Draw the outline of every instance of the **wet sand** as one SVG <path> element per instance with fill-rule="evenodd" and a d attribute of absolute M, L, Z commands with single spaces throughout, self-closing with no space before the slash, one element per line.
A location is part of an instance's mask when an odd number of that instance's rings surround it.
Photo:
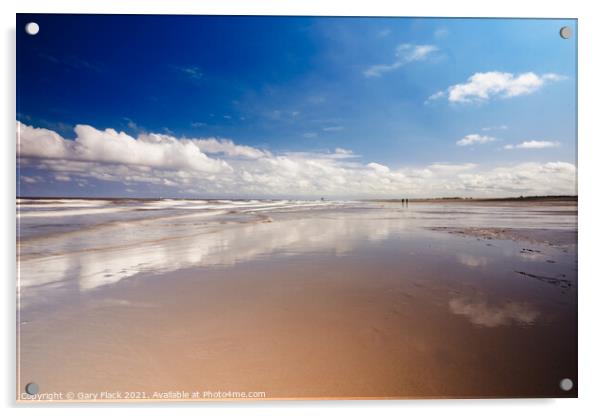
<path fill-rule="evenodd" d="M 263 392 L 266 399 L 311 398 L 577 397 L 577 321 L 576 204 L 480 204 L 415 203 L 407 207 L 393 203 L 358 203 L 300 209 L 255 207 L 234 210 L 214 218 L 166 216 L 137 227 L 130 221 L 100 225 L 83 224 L 68 234 L 31 232 L 20 244 L 21 272 L 18 390 L 33 380 L 40 386 L 40 392 L 142 392 L 150 399 L 155 392 Z M 566 393 L 558 387 L 561 379 L 569 377 L 576 383 L 574 389 Z"/>

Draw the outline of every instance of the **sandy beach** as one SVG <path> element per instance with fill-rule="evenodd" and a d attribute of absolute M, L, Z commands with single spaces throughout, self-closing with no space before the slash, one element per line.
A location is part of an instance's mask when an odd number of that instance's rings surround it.
<path fill-rule="evenodd" d="M 29 382 L 38 383 L 41 393 L 82 393 L 73 399 L 90 400 L 89 394 L 105 392 L 136 392 L 132 399 L 152 399 L 170 392 L 229 392 L 262 399 L 500 397 L 577 397 L 577 201 L 450 202 L 306 201 L 19 199 L 17 204 L 19 273 L 18 334 L 18 392 Z M 559 388 L 560 379 L 571 378 L 576 386 L 568 393 Z M 203 395 L 188 399 L 213 399 Z"/>

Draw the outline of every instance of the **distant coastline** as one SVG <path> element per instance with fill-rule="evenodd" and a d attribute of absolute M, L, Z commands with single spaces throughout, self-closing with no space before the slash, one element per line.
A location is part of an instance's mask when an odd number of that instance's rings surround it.
<path fill-rule="evenodd" d="M 444 203 L 489 202 L 578 202 L 578 195 L 550 195 L 548 196 L 493 197 L 491 198 L 467 197 L 447 197 L 398 199 L 394 198 L 358 199 L 358 201 L 373 202 L 400 203 L 405 200 L 415 203 Z M 245 201 L 256 200 L 260 201 L 293 200 L 303 201 L 314 200 L 321 200 L 317 197 L 304 199 L 300 198 L 234 198 L 229 197 L 215 198 L 192 198 L 170 197 L 102 197 L 68 196 L 16 196 L 17 199 L 30 200 L 37 200 L 41 199 L 50 200 L 76 199 L 83 200 L 135 201 L 185 200 L 214 201 L 226 200 L 231 201 Z M 325 198 L 324 201 L 336 201 L 336 198 Z"/>
<path fill-rule="evenodd" d="M 509 197 L 487 198 L 457 197 L 425 198 L 409 198 L 408 202 L 424 202 L 435 203 L 440 202 L 451 203 L 456 202 L 460 203 L 473 202 L 578 202 L 578 195 L 554 195 L 552 196 L 531 196 Z M 403 199 L 372 199 L 373 202 L 380 202 L 401 203 Z"/>

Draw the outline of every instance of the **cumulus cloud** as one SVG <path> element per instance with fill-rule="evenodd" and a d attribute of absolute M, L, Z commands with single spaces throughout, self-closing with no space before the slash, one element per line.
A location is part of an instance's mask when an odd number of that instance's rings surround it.
<path fill-rule="evenodd" d="M 205 172 L 218 172 L 230 169 L 229 165 L 224 161 L 210 158 L 199 149 L 206 143 L 193 140 L 179 140 L 171 136 L 160 134 L 141 134 L 137 140 L 123 132 L 118 132 L 113 129 L 99 130 L 87 125 L 77 125 L 74 130 L 77 136 L 75 140 L 66 140 L 56 133 L 48 129 L 36 128 L 18 122 L 17 128 L 19 139 L 17 151 L 20 157 L 33 157 L 45 159 L 56 159 L 76 161 L 87 161 L 99 163 L 112 163 L 126 165 L 136 165 L 148 167 L 180 169 L 187 169 Z"/>
<path fill-rule="evenodd" d="M 454 164 L 444 163 L 435 163 L 428 166 L 429 169 L 439 172 L 453 173 L 471 170 L 477 167 L 477 165 L 473 163 Z"/>
<path fill-rule="evenodd" d="M 504 146 L 504 149 L 508 150 L 517 149 L 543 149 L 548 148 L 559 147 L 560 143 L 556 141 L 545 141 L 532 140 L 528 141 L 525 141 L 519 144 L 509 144 Z"/>
<path fill-rule="evenodd" d="M 379 173 L 386 173 L 390 172 L 390 169 L 386 166 L 378 163 L 372 162 L 370 163 L 368 163 L 367 166 L 368 167 Z"/>
<path fill-rule="evenodd" d="M 386 73 L 397 69 L 407 64 L 412 62 L 424 60 L 439 49 L 433 45 L 418 45 L 405 43 L 397 46 L 395 53 L 395 61 L 389 64 L 380 64 L 371 66 L 363 72 L 364 76 L 371 78 L 372 77 L 379 77 Z"/>
<path fill-rule="evenodd" d="M 139 134 L 136 138 L 112 129 L 100 130 L 90 126 L 79 125 L 75 127 L 75 139 L 66 139 L 54 131 L 30 126 L 17 122 L 17 152 L 22 186 L 38 186 L 42 183 L 68 180 L 76 186 L 93 186 L 96 180 L 123 184 L 125 190 L 151 189 L 160 196 L 165 188 L 184 196 L 328 197 L 341 198 L 463 196 L 513 196 L 535 194 L 574 194 L 576 190 L 575 165 L 563 162 L 509 164 L 500 166 L 480 166 L 474 163 L 433 163 L 422 166 L 392 166 L 376 161 L 365 161 L 350 149 L 339 148 L 318 152 L 297 152 L 275 153 L 254 147 L 240 145 L 231 140 L 212 138 L 178 138 L 164 134 Z"/>
<path fill-rule="evenodd" d="M 548 83 L 563 80 L 564 76 L 552 73 L 538 75 L 532 72 L 528 72 L 516 75 L 508 72 L 491 71 L 489 72 L 479 72 L 472 75 L 467 82 L 453 85 L 448 88 L 444 91 L 440 91 L 432 95 L 429 100 L 435 100 L 446 96 L 449 102 L 457 103 L 483 102 L 493 98 L 507 98 L 530 94 L 538 90 Z"/>
<path fill-rule="evenodd" d="M 482 144 L 494 141 L 497 140 L 493 137 L 476 134 L 470 134 L 468 135 L 467 135 L 463 138 L 457 141 L 456 144 L 460 146 L 467 146 L 477 144 Z"/>
<path fill-rule="evenodd" d="M 207 139 L 184 139 L 182 140 L 193 144 L 202 152 L 209 154 L 221 154 L 233 157 L 242 157 L 252 159 L 257 159 L 269 155 L 269 152 L 258 149 L 250 146 L 236 145 L 232 140 L 224 139 L 209 138 Z"/>
<path fill-rule="evenodd" d="M 576 168 L 573 164 L 566 162 L 556 162 L 540 163 L 530 162 L 496 167 L 487 171 L 459 173 L 458 178 L 462 188 L 466 194 L 495 195 L 523 195 L 534 194 L 541 195 L 564 194 L 576 194 Z"/>

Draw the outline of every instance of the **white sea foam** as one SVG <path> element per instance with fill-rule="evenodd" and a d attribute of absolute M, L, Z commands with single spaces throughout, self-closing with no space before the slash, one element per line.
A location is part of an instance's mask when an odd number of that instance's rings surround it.
<path fill-rule="evenodd" d="M 132 208 L 118 207 L 111 208 L 68 209 L 54 210 L 37 210 L 27 211 L 19 210 L 16 215 L 21 219 L 25 218 L 56 217 L 64 217 L 86 215 L 103 214 L 120 212 L 132 210 Z"/>

